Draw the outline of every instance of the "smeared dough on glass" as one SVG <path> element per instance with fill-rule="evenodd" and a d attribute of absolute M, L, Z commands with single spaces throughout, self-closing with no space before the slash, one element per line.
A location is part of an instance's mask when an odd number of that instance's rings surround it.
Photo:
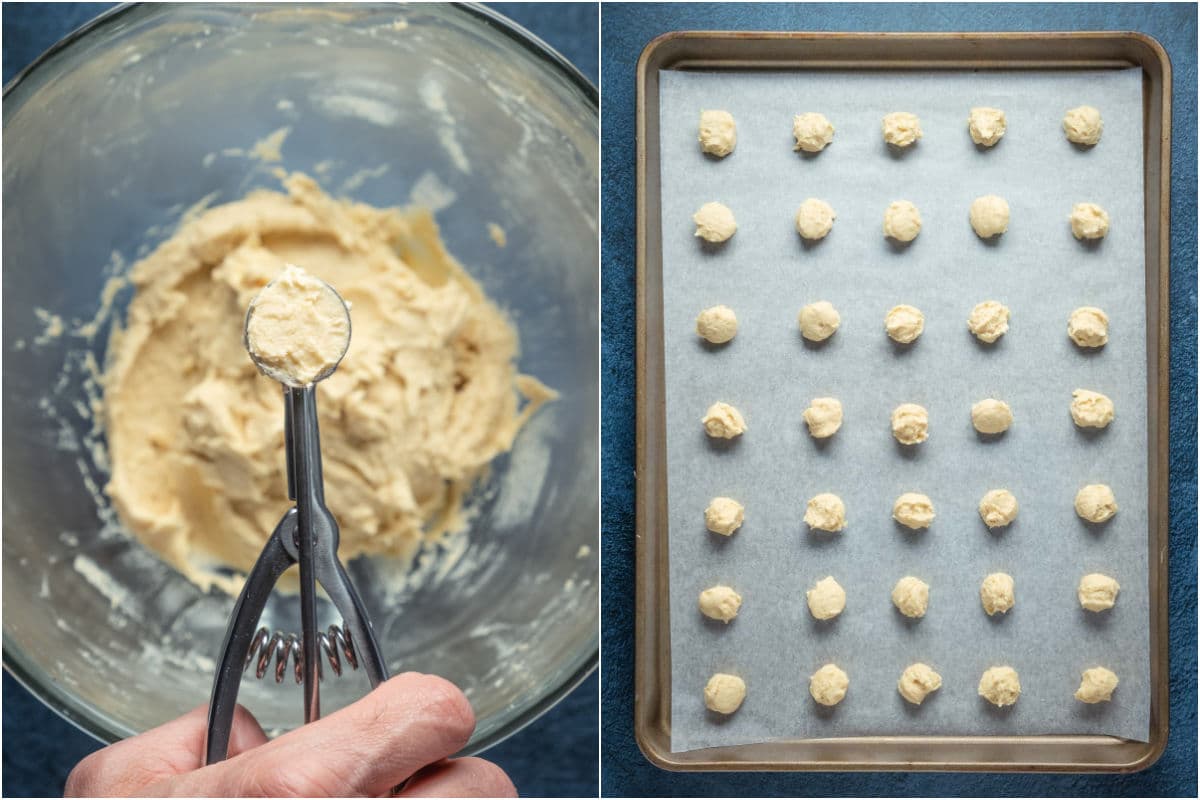
<path fill-rule="evenodd" d="M 970 110 L 968 122 L 970 136 L 975 144 L 987 146 L 993 146 L 1002 138 L 1006 131 L 1006 120 L 1004 112 L 1000 109 L 988 107 L 975 107 Z"/>
<path fill-rule="evenodd" d="M 1089 611 L 1098 612 L 1110 609 L 1114 606 L 1120 590 L 1120 585 L 1114 578 L 1100 573 L 1090 573 L 1081 577 L 1077 589 L 1077 597 L 1082 608 Z"/>
<path fill-rule="evenodd" d="M 705 520 L 707 529 L 711 532 L 730 537 L 744 522 L 744 505 L 729 497 L 716 497 L 711 500 L 705 511 Z"/>
<path fill-rule="evenodd" d="M 998 236 L 1006 232 L 1010 221 L 1010 209 L 1006 200 L 998 195 L 986 195 L 976 198 L 971 204 L 969 212 L 969 220 L 973 229 L 978 236 L 985 239 Z"/>
<path fill-rule="evenodd" d="M 818 439 L 830 438 L 840 429 L 843 419 L 843 410 L 840 401 L 834 398 L 823 397 L 813 399 L 810 405 L 803 413 L 803 417 L 807 425 L 811 436 Z"/>
<path fill-rule="evenodd" d="M 738 322 L 735 312 L 726 305 L 718 305 L 702 310 L 696 319 L 695 328 L 698 335 L 709 342 L 715 344 L 723 344 L 732 340 L 736 335 L 738 328 Z"/>
<path fill-rule="evenodd" d="M 1110 701 L 1113 693 L 1118 686 L 1119 680 L 1115 673 L 1104 667 L 1096 667 L 1085 670 L 1082 674 L 1080 685 L 1073 696 L 1078 700 L 1088 704 L 1092 704 Z"/>
<path fill-rule="evenodd" d="M 934 507 L 929 497 L 923 493 L 902 493 L 894 502 L 892 515 L 894 520 L 911 529 L 915 530 L 929 528 L 935 516 Z"/>
<path fill-rule="evenodd" d="M 930 588 L 928 584 L 914 576 L 905 576 L 896 583 L 892 591 L 891 598 L 894 605 L 903 615 L 909 618 L 918 619 L 923 617 L 927 611 L 930 595 Z"/>
<path fill-rule="evenodd" d="M 704 690 L 704 697 L 706 706 L 709 710 L 723 714 L 731 714 L 738 710 L 746 697 L 746 685 L 743 679 L 734 675 L 723 673 L 717 673 L 712 676 L 707 683 Z"/>
<path fill-rule="evenodd" d="M 889 145 L 901 148 L 906 148 L 916 143 L 923 135 L 919 119 L 916 115 L 908 112 L 895 112 L 887 114 L 883 119 L 881 124 L 884 141 Z"/>
<path fill-rule="evenodd" d="M 988 615 L 992 616 L 998 613 L 1006 613 L 1015 606 L 1015 583 L 1012 577 L 1006 573 L 998 572 L 987 575 L 980 586 L 980 597 L 983 608 Z"/>
<path fill-rule="evenodd" d="M 844 529 L 846 524 L 845 507 L 843 502 L 837 495 L 830 493 L 822 493 L 815 496 L 808 501 L 804 518 L 804 522 L 814 529 L 830 532 L 838 532 Z"/>
<path fill-rule="evenodd" d="M 916 705 L 921 705 L 928 695 L 942 687 L 942 677 L 928 665 L 920 662 L 911 665 L 904 670 L 898 682 L 898 691 L 905 700 Z"/>
<path fill-rule="evenodd" d="M 720 157 L 724 157 L 732 153 L 736 146 L 737 136 L 736 123 L 732 114 L 723 110 L 702 110 L 700 118 L 698 139 L 703 152 Z"/>
<path fill-rule="evenodd" d="M 699 598 L 699 609 L 704 616 L 716 620 L 727 623 L 736 617 L 742 603 L 742 596 L 730 587 L 723 585 L 717 585 L 701 591 Z"/>
<path fill-rule="evenodd" d="M 1006 489 L 989 490 L 979 502 L 978 510 L 981 518 L 989 529 L 1005 527 L 1013 522 L 1018 513 L 1019 505 L 1013 493 Z"/>
<path fill-rule="evenodd" d="M 737 224 L 731 210 L 726 206 L 718 202 L 710 202 L 701 206 L 693 216 L 693 220 L 696 226 L 695 236 L 702 238 L 707 242 L 715 244 L 725 242 L 734 235 L 737 230 Z"/>
<path fill-rule="evenodd" d="M 796 230 L 804 239 L 812 241 L 823 239 L 832 229 L 836 214 L 831 206 L 823 200 L 815 198 L 809 198 L 803 201 L 796 213 L 795 220 Z"/>
<path fill-rule="evenodd" d="M 1008 307 L 996 301 L 985 301 L 976 305 L 972 310 L 967 323 L 970 331 L 978 339 L 986 343 L 993 343 L 1008 331 L 1009 326 L 1010 312 Z"/>
<path fill-rule="evenodd" d="M 1073 399 L 1070 408 L 1072 419 L 1077 426 L 1087 428 L 1106 428 L 1114 418 L 1115 413 L 1113 401 L 1103 394 L 1089 390 L 1081 389 L 1075 389 L 1072 394 Z"/>
<path fill-rule="evenodd" d="M 988 398 L 975 403 L 972 407 L 971 414 L 973 426 L 978 432 L 991 435 L 1002 433 L 1008 430 L 1014 418 L 1011 409 L 1006 402 L 992 398 Z"/>
<path fill-rule="evenodd" d="M 884 236 L 906 243 L 915 239 L 921 231 L 922 222 L 919 210 L 912 202 L 905 200 L 899 200 L 891 203 L 885 211 L 883 226 Z"/>
<path fill-rule="evenodd" d="M 828 119 L 822 114 L 815 112 L 807 112 L 795 116 L 793 122 L 793 135 L 796 141 L 794 150 L 812 153 L 818 153 L 832 142 L 834 134 L 834 128 Z"/>
<path fill-rule="evenodd" d="M 830 663 L 823 666 L 810 677 L 810 693 L 814 700 L 824 706 L 835 706 L 843 700 L 847 692 L 849 681 L 847 674 L 834 664 Z"/>
<path fill-rule="evenodd" d="M 914 445 L 926 441 L 928 437 L 928 414 L 925 408 L 917 404 L 909 403 L 904 403 L 894 409 L 891 416 L 891 424 L 893 435 L 898 442 L 907 445 Z"/>
<path fill-rule="evenodd" d="M 1067 331 L 1069 336 L 1075 344 L 1081 347 L 1094 348 L 1107 344 L 1109 319 L 1104 311 L 1095 307 L 1085 306 L 1074 309 L 1069 318 Z"/>
<path fill-rule="evenodd" d="M 1100 141 L 1103 130 L 1103 121 L 1099 110 L 1091 106 L 1083 105 L 1068 110 L 1063 117 L 1062 126 L 1067 139 L 1074 143 L 1092 146 Z"/>
<path fill-rule="evenodd" d="M 807 602 L 811 615 L 818 620 L 828 620 L 837 616 L 844 610 L 846 602 L 846 594 L 843 588 L 831 575 L 819 581 L 812 589 L 809 589 L 806 593 Z"/>
<path fill-rule="evenodd" d="M 888 311 L 885 317 L 885 329 L 890 339 L 902 344 L 909 344 L 916 340 L 923 332 L 925 320 L 922 312 L 914 306 L 903 304 L 894 307 Z"/>
<path fill-rule="evenodd" d="M 745 421 L 741 414 L 735 407 L 723 402 L 717 402 L 710 406 L 702 420 L 707 436 L 714 438 L 731 439 L 741 435 L 747 430 Z"/>
<path fill-rule="evenodd" d="M 1108 233 L 1110 225 L 1108 213 L 1096 203 L 1082 202 L 1073 206 L 1069 219 L 1073 235 L 1080 240 L 1093 240 L 1102 238 Z"/>
<path fill-rule="evenodd" d="M 978 688 L 978 694 L 997 707 L 1006 707 L 1015 704 L 1020 696 L 1021 690 L 1018 673 L 1010 666 L 1000 666 L 987 669 L 981 677 Z"/>
<path fill-rule="evenodd" d="M 840 327 L 840 316 L 835 307 L 827 301 L 819 301 L 802 307 L 798 315 L 798 323 L 802 336 L 811 341 L 822 341 L 829 338 Z"/>
<path fill-rule="evenodd" d="M 1087 521 L 1094 523 L 1102 523 L 1112 518 L 1116 513 L 1118 508 L 1113 491 L 1108 485 L 1098 484 L 1090 484 L 1080 489 L 1076 496 L 1074 505 L 1077 515 Z"/>

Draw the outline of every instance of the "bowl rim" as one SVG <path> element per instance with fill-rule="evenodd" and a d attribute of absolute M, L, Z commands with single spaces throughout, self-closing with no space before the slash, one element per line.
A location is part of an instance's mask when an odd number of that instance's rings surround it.
<path fill-rule="evenodd" d="M 57 683 L 37 678 L 40 671 L 4 629 L 2 637 L 2 661 L 4 670 L 41 703 L 70 724 L 104 744 L 111 744 L 123 739 L 120 726 L 94 705 L 80 700 Z M 575 65 L 542 39 L 515 21 L 477 2 L 452 2 L 444 4 L 504 35 L 563 74 L 582 95 L 593 112 L 599 116 L 599 89 Z M 565 680 L 533 702 L 507 724 L 479 740 L 470 742 L 459 755 L 463 756 L 479 753 L 517 734 L 555 706 L 582 683 L 599 665 L 599 619 L 597 629 L 591 651 L 568 670 Z M 7 100 L 11 92 L 54 57 L 96 31 L 110 26 L 144 3 L 123 2 L 96 15 L 55 42 L 15 75 L 3 88 L 2 99 Z"/>

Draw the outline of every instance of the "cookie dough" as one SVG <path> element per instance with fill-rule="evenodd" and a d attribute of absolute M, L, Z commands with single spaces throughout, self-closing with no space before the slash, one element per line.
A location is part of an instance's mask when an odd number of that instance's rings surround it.
<path fill-rule="evenodd" d="M 701 591 L 699 598 L 699 609 L 704 616 L 726 623 L 737 617 L 743 598 L 732 588 L 724 585 L 718 585 Z"/>
<path fill-rule="evenodd" d="M 556 393 L 517 371 L 518 336 L 508 319 L 446 249 L 431 211 L 375 207 L 330 198 L 306 175 L 284 177 L 284 192 L 260 190 L 185 220 L 173 235 L 131 269 L 135 290 L 124 327 L 110 342 L 104 406 L 112 472 L 106 490 L 127 530 L 203 590 L 215 587 L 236 595 L 288 500 L 280 385 L 258 374 L 243 345 L 243 325 L 249 301 L 290 262 L 333 285 L 352 306 L 354 337 L 338 370 L 321 384 L 319 406 L 325 493 L 341 527 L 339 556 L 382 555 L 396 560 L 399 575 L 421 550 L 467 529 L 462 502 L 495 456 L 508 451 L 524 423 Z"/>
<path fill-rule="evenodd" d="M 968 319 L 968 327 L 971 333 L 978 339 L 986 343 L 993 343 L 1008 331 L 1009 326 L 1010 312 L 1008 307 L 996 301 L 984 301 L 974 307 Z"/>
<path fill-rule="evenodd" d="M 824 706 L 834 706 L 841 702 L 844 698 L 848 689 L 849 681 L 847 674 L 835 665 L 831 663 L 823 666 L 810 677 L 810 693 L 814 700 Z"/>
<path fill-rule="evenodd" d="M 696 227 L 695 235 L 712 244 L 725 242 L 735 234 L 737 226 L 733 213 L 729 208 L 718 202 L 709 202 L 700 207 L 692 217 Z"/>
<path fill-rule="evenodd" d="M 993 146 L 1002 138 L 1006 131 L 1006 120 L 1004 112 L 1000 109 L 988 107 L 975 107 L 970 110 L 968 122 L 970 136 L 976 145 Z"/>
<path fill-rule="evenodd" d="M 929 585 L 923 581 L 913 576 L 905 576 L 896 583 L 892 591 L 891 598 L 894 605 L 904 616 L 915 619 L 922 618 L 926 613 L 929 602 Z"/>
<path fill-rule="evenodd" d="M 915 705 L 921 705 L 928 695 L 942 687 L 942 677 L 928 665 L 920 662 L 911 665 L 904 670 L 898 682 L 898 691 L 905 700 Z"/>
<path fill-rule="evenodd" d="M 1092 348 L 1100 347 L 1106 344 L 1108 340 L 1108 327 L 1109 321 L 1105 312 L 1097 307 L 1077 307 L 1071 314 L 1068 321 L 1068 335 L 1077 346 Z"/>
<path fill-rule="evenodd" d="M 1103 130 L 1103 121 L 1099 110 L 1091 106 L 1083 105 L 1071 109 L 1066 112 L 1062 121 L 1062 126 L 1068 140 L 1074 143 L 1092 146 L 1100 141 Z"/>
<path fill-rule="evenodd" d="M 696 333 L 702 338 L 713 344 L 723 344 L 729 342 L 735 337 L 738 327 L 738 321 L 736 315 L 732 309 L 724 305 L 718 305 L 703 310 L 697 317 L 695 325 Z"/>
<path fill-rule="evenodd" d="M 882 121 L 882 131 L 885 142 L 889 145 L 900 148 L 906 148 L 916 143 L 923 135 L 918 117 L 912 113 L 904 112 L 894 112 L 885 116 Z"/>
<path fill-rule="evenodd" d="M 1081 577 L 1077 589 L 1077 597 L 1082 608 L 1089 611 L 1098 612 L 1110 609 L 1114 606 L 1120 590 L 1119 583 L 1112 577 L 1097 573 L 1091 573 Z"/>
<path fill-rule="evenodd" d="M 1109 217 L 1106 211 L 1098 205 L 1090 202 L 1082 202 L 1074 205 L 1069 218 L 1072 232 L 1076 239 L 1096 240 L 1104 237 L 1109 232 Z"/>
<path fill-rule="evenodd" d="M 827 118 L 822 114 L 813 111 L 794 116 L 793 125 L 793 135 L 796 141 L 795 150 L 811 153 L 816 153 L 821 151 L 833 141 L 834 128 Z"/>
<path fill-rule="evenodd" d="M 698 140 L 704 153 L 710 154 L 718 157 L 724 157 L 732 153 L 736 146 L 737 136 L 736 123 L 732 114 L 723 110 L 702 110 L 700 118 Z"/>
<path fill-rule="evenodd" d="M 890 339 L 902 344 L 909 344 L 913 342 L 922 334 L 925 322 L 923 313 L 914 306 L 903 304 L 894 307 L 888 311 L 885 317 L 885 329 Z"/>
<path fill-rule="evenodd" d="M 994 529 L 1004 527 L 1012 523 L 1017 515 L 1019 508 L 1017 500 L 1013 494 L 1007 488 L 988 491 L 979 502 L 978 509 L 981 518 L 989 529 Z"/>
<path fill-rule="evenodd" d="M 894 409 L 891 418 L 892 431 L 896 440 L 902 444 L 913 445 L 926 441 L 928 437 L 928 414 L 925 408 L 919 405 L 911 403 L 904 403 Z"/>
<path fill-rule="evenodd" d="M 831 437 L 840 429 L 843 419 L 843 412 L 841 402 L 834 398 L 823 397 L 814 399 L 808 408 L 804 411 L 803 416 L 812 437 L 822 439 Z"/>
<path fill-rule="evenodd" d="M 1077 494 L 1074 505 L 1077 515 L 1087 521 L 1094 523 L 1102 523 L 1112 518 L 1118 509 L 1113 491 L 1109 486 L 1101 484 L 1084 485 Z"/>
<path fill-rule="evenodd" d="M 819 301 L 802 307 L 798 315 L 798 322 L 801 333 L 806 339 L 816 342 L 828 339 L 840 327 L 840 315 L 831 303 L 824 301 Z"/>
<path fill-rule="evenodd" d="M 998 236 L 1006 232 L 1010 221 L 1010 210 L 1007 201 L 998 195 L 985 195 L 975 199 L 970 206 L 969 215 L 970 224 L 977 235 L 985 239 Z"/>
<path fill-rule="evenodd" d="M 1070 408 L 1070 412 L 1074 422 L 1077 426 L 1087 428 L 1106 428 L 1114 418 L 1114 406 L 1112 400 L 1103 394 L 1085 389 L 1075 389 L 1072 394 L 1073 399 Z"/>
<path fill-rule="evenodd" d="M 823 239 L 831 231 L 836 215 L 832 207 L 825 201 L 814 198 L 808 198 L 800 205 L 795 218 L 796 230 L 804 239 L 812 241 Z"/>
<path fill-rule="evenodd" d="M 710 406 L 702 420 L 707 435 L 713 438 L 732 439 L 744 433 L 748 427 L 739 411 L 728 403 L 718 402 Z"/>
<path fill-rule="evenodd" d="M 998 434 L 1007 431 L 1013 420 L 1013 414 L 1007 403 L 989 397 L 974 404 L 971 411 L 972 424 L 977 431 L 984 434 Z"/>
<path fill-rule="evenodd" d="M 303 387 L 326 376 L 334 370 L 349 346 L 350 334 L 349 311 L 333 289 L 299 267 L 289 264 L 276 276 L 250 302 L 246 320 L 245 341 L 251 356 L 268 377 L 292 387 Z"/>
<path fill-rule="evenodd" d="M 846 524 L 845 507 L 843 502 L 837 495 L 830 493 L 821 493 L 809 500 L 806 509 L 804 520 L 811 528 L 829 532 L 838 532 L 844 529 Z"/>
<path fill-rule="evenodd" d="M 725 497 L 716 497 L 710 501 L 704 512 L 706 527 L 711 532 L 730 537 L 744 522 L 744 506 L 731 498 Z"/>
<path fill-rule="evenodd" d="M 1015 584 L 1013 578 L 1006 573 L 997 572 L 987 575 L 980 586 L 980 597 L 983 608 L 988 615 L 992 616 L 998 613 L 1007 613 L 1015 604 Z"/>
<path fill-rule="evenodd" d="M 705 705 L 709 710 L 723 714 L 731 714 L 738 710 L 746 697 L 746 685 L 743 679 L 734 675 L 723 673 L 716 673 L 710 678 L 705 687 L 704 692 Z"/>
<path fill-rule="evenodd" d="M 1088 704 L 1092 704 L 1110 701 L 1113 693 L 1119 682 L 1117 675 L 1103 666 L 1085 670 L 1082 674 L 1080 686 L 1073 696 L 1078 700 Z"/>
<path fill-rule="evenodd" d="M 831 575 L 820 581 L 811 589 L 806 592 L 806 596 L 809 609 L 813 617 L 819 620 L 828 620 L 837 616 L 844 610 L 846 602 L 846 594 L 843 588 Z"/>
<path fill-rule="evenodd" d="M 1021 693 L 1018 672 L 1009 666 L 991 667 L 983 673 L 978 686 L 978 694 L 997 707 L 1004 707 L 1014 705 Z"/>
<path fill-rule="evenodd" d="M 885 212 L 883 227 L 883 232 L 885 236 L 904 243 L 910 242 L 916 238 L 921 231 L 922 221 L 918 208 L 912 202 L 905 200 L 891 202 Z"/>
<path fill-rule="evenodd" d="M 893 507 L 893 519 L 905 526 L 913 530 L 929 528 L 935 516 L 934 507 L 929 497 L 923 494 L 915 493 L 904 493 L 897 498 Z"/>

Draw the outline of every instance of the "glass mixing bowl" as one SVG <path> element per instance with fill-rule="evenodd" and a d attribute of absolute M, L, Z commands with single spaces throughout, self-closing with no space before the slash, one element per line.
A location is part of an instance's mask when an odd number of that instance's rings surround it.
<path fill-rule="evenodd" d="M 508 455 L 498 458 L 471 502 L 476 513 L 462 551 L 428 554 L 399 582 L 388 563 L 362 559 L 350 563 L 392 669 L 439 673 L 465 689 L 478 715 L 473 752 L 519 729 L 575 686 L 597 660 L 598 402 L 598 117 L 596 89 L 547 46 L 495 13 L 473 6 L 256 5 L 169 4 L 115 8 L 58 45 L 6 87 L 3 108 L 3 471 L 3 663 L 26 685 L 64 716 L 105 741 L 138 733 L 208 701 L 214 664 L 233 600 L 200 591 L 126 535 L 102 493 L 107 476 L 103 434 L 90 408 L 110 326 L 100 298 L 105 283 L 168 236 L 188 207 L 237 199 L 254 187 L 279 188 L 273 167 L 309 172 L 329 191 L 379 206 L 433 203 L 448 247 L 515 322 L 523 341 L 519 367 L 560 391 L 562 397 L 535 415 Z M 269 731 L 292 728 L 301 721 L 301 694 L 293 682 L 256 681 L 250 672 L 239 695 Z M 359 698 L 369 688 L 362 671 L 322 682 L 326 712 Z M 296 598 L 275 595 L 263 621 L 290 631 L 300 626 Z M 280 162 L 252 145 L 287 127 Z M 504 248 L 489 235 L 489 221 L 507 233 Z M 321 624 L 338 621 L 329 605 L 321 605 Z M 115 296 L 115 317 L 128 301 L 128 288 Z"/>

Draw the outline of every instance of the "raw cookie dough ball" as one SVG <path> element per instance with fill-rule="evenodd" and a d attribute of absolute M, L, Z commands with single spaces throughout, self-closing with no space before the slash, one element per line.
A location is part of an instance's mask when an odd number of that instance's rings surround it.
<path fill-rule="evenodd" d="M 726 536 L 732 535 L 742 524 L 744 520 L 744 505 L 728 497 L 717 497 L 711 500 L 705 511 L 705 520 L 707 529 L 711 532 Z"/>
<path fill-rule="evenodd" d="M 723 344 L 733 339 L 737 333 L 738 325 L 737 317 L 732 309 L 724 305 L 718 305 L 703 310 L 696 318 L 696 333 L 709 342 L 715 344 Z"/>
<path fill-rule="evenodd" d="M 928 665 L 923 663 L 914 663 L 905 669 L 898 682 L 898 691 L 905 700 L 916 705 L 921 705 L 924 699 L 931 693 L 939 689 L 942 684 L 941 676 Z"/>
<path fill-rule="evenodd" d="M 1112 400 L 1103 394 L 1085 389 L 1075 389 L 1072 394 L 1073 399 L 1070 408 L 1070 412 L 1075 424 L 1080 427 L 1091 428 L 1105 428 L 1113 420 L 1115 412 Z"/>
<path fill-rule="evenodd" d="M 1119 583 L 1112 577 L 1097 573 L 1091 573 L 1083 576 L 1080 580 L 1077 589 L 1077 596 L 1080 604 L 1083 609 L 1095 612 L 1107 610 L 1113 607 L 1120 590 Z"/>
<path fill-rule="evenodd" d="M 732 406 L 723 402 L 717 402 L 710 406 L 702 421 L 707 435 L 713 438 L 731 439 L 740 435 L 746 431 L 747 426 L 740 412 Z"/>
<path fill-rule="evenodd" d="M 729 208 L 718 202 L 709 202 L 700 207 L 693 216 L 693 220 L 696 225 L 695 236 L 699 237 L 710 243 L 721 243 L 733 236 L 737 229 L 737 225 L 733 213 Z"/>
<path fill-rule="evenodd" d="M 1007 403 L 989 397 L 974 404 L 971 411 L 972 423 L 978 432 L 986 434 L 998 434 L 1007 431 L 1013 420 L 1013 414 Z"/>
<path fill-rule="evenodd" d="M 1006 232 L 1010 219 L 1010 210 L 1007 201 L 997 195 L 987 195 L 976 198 L 971 204 L 969 214 L 970 224 L 978 236 L 985 239 L 997 236 Z"/>
<path fill-rule="evenodd" d="M 703 615 L 709 618 L 727 623 L 737 616 L 743 598 L 729 586 L 717 585 L 701 592 L 699 596 L 699 609 Z"/>
<path fill-rule="evenodd" d="M 997 613 L 1005 613 L 1015 605 L 1015 597 L 1014 592 L 1015 586 L 1013 578 L 1009 574 L 999 572 L 988 575 L 983 581 L 980 588 L 980 597 L 983 608 L 988 615 L 992 616 Z"/>
<path fill-rule="evenodd" d="M 918 117 L 912 113 L 904 112 L 894 112 L 885 116 L 882 121 L 882 131 L 885 142 L 889 145 L 901 148 L 906 148 L 916 143 L 923 135 Z"/>
<path fill-rule="evenodd" d="M 1008 307 L 996 301 L 985 301 L 976 305 L 973 309 L 967 322 L 970 332 L 980 340 L 986 343 L 993 343 L 1007 332 L 1009 325 L 1010 311 Z"/>
<path fill-rule="evenodd" d="M 809 407 L 804 411 L 803 417 L 813 438 L 822 439 L 831 437 L 840 429 L 843 419 L 843 410 L 840 402 L 834 398 L 815 398 Z"/>
<path fill-rule="evenodd" d="M 717 673 L 712 676 L 705 687 L 704 692 L 705 703 L 707 708 L 712 711 L 723 714 L 730 714 L 738 710 L 746 695 L 746 685 L 742 678 L 731 674 Z"/>
<path fill-rule="evenodd" d="M 1093 107 L 1084 105 L 1068 110 L 1062 121 L 1062 126 L 1068 140 L 1074 143 L 1086 145 L 1096 145 L 1100 140 L 1103 129 L 1103 122 L 1099 110 Z"/>
<path fill-rule="evenodd" d="M 809 609 L 813 617 L 819 620 L 828 620 L 837 616 L 844 610 L 846 601 L 846 592 L 831 575 L 820 581 L 811 589 L 806 592 L 806 596 Z"/>
<path fill-rule="evenodd" d="M 978 694 L 997 707 L 1013 706 L 1019 697 L 1021 690 L 1018 674 L 1013 668 L 1005 666 L 991 668 L 985 671 L 981 678 L 978 688 Z"/>
<path fill-rule="evenodd" d="M 700 118 L 698 139 L 703 152 L 720 157 L 726 156 L 733 152 L 736 145 L 737 135 L 735 119 L 729 112 L 722 110 L 702 110 Z"/>
<path fill-rule="evenodd" d="M 801 333 L 807 339 L 811 341 L 822 341 L 830 337 L 840 327 L 840 315 L 831 303 L 824 301 L 819 301 L 802 307 L 798 315 L 798 322 Z"/>
<path fill-rule="evenodd" d="M 1095 307 L 1079 307 L 1071 313 L 1068 323 L 1068 335 L 1078 346 L 1091 348 L 1100 347 L 1108 342 L 1108 318 L 1105 312 Z"/>
<path fill-rule="evenodd" d="M 1092 240 L 1103 238 L 1109 230 L 1109 218 L 1107 212 L 1097 204 L 1086 202 L 1082 202 L 1074 205 L 1069 218 L 1072 232 L 1076 239 L 1081 240 L 1085 239 Z"/>
<path fill-rule="evenodd" d="M 807 198 L 800 206 L 796 214 L 795 221 L 797 231 L 805 240 L 819 240 L 823 238 L 831 231 L 836 214 L 831 206 L 825 201 L 814 198 Z"/>
<path fill-rule="evenodd" d="M 891 598 L 894 605 L 904 616 L 915 619 L 923 617 L 927 610 L 929 602 L 929 585 L 923 581 L 913 576 L 906 576 L 899 580 L 893 588 Z"/>
<path fill-rule="evenodd" d="M 978 508 L 980 516 L 989 529 L 1001 528 L 1011 524 L 1017 515 L 1019 508 L 1018 503 L 1014 495 L 1008 489 L 998 489 L 987 492 L 980 501 Z"/>
<path fill-rule="evenodd" d="M 822 114 L 813 111 L 794 116 L 793 127 L 793 134 L 796 141 L 795 150 L 813 153 L 819 152 L 832 142 L 834 132 L 834 128 L 827 118 Z"/>
<path fill-rule="evenodd" d="M 888 337 L 901 344 L 910 344 L 922 334 L 924 326 L 924 317 L 922 312 L 914 306 L 903 304 L 894 307 L 888 311 L 885 317 L 885 327 Z"/>
<path fill-rule="evenodd" d="M 970 110 L 969 119 L 969 131 L 972 139 L 977 145 L 994 146 L 1006 132 L 1006 120 L 1004 112 L 999 109 L 988 107 L 975 107 Z"/>
<path fill-rule="evenodd" d="M 1105 522 L 1113 517 L 1118 509 L 1113 491 L 1109 486 L 1101 484 L 1085 485 L 1077 494 L 1074 505 L 1077 514 L 1084 520 L 1095 523 Z"/>
<path fill-rule="evenodd" d="M 1090 704 L 1110 701 L 1113 693 L 1119 682 L 1116 674 L 1106 668 L 1097 667 L 1088 669 L 1083 672 L 1080 685 L 1074 695 L 1077 700 Z"/>
<path fill-rule="evenodd" d="M 915 239 L 920 232 L 922 225 L 921 217 L 918 209 L 912 202 L 905 200 L 891 202 L 885 212 L 883 231 L 885 236 L 906 243 Z"/>
<path fill-rule="evenodd" d="M 810 677 L 810 693 L 814 700 L 824 706 L 835 706 L 845 697 L 849 684 L 848 675 L 834 664 L 826 664 Z"/>
<path fill-rule="evenodd" d="M 928 414 L 925 408 L 919 405 L 911 403 L 904 403 L 894 409 L 891 418 L 892 431 L 896 440 L 905 445 L 913 445 L 926 441 L 928 437 Z"/>
<path fill-rule="evenodd" d="M 838 532 L 844 529 L 846 522 L 844 502 L 836 495 L 831 493 L 821 493 L 808 500 L 804 521 L 812 528 L 829 532 Z"/>
<path fill-rule="evenodd" d="M 905 526 L 914 530 L 928 528 L 931 524 L 935 516 L 934 507 L 929 497 L 923 494 L 915 493 L 904 493 L 897 498 L 893 507 L 893 519 Z"/>

